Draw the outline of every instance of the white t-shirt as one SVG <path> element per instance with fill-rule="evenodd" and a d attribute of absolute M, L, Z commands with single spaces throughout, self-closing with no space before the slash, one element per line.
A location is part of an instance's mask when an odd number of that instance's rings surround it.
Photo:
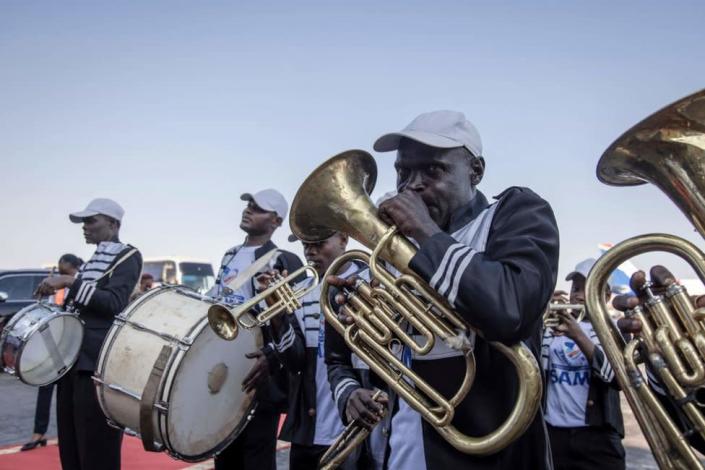
<path fill-rule="evenodd" d="M 327 367 L 325 361 L 325 316 L 321 313 L 319 325 L 315 383 L 316 381 L 316 403 L 317 405 L 315 431 L 313 444 L 326 446 L 331 445 L 344 430 L 344 427 L 339 415 L 337 407 L 333 399 L 331 388 L 328 378 Z M 356 270 L 356 266 L 352 265 L 345 272 L 340 275 L 342 277 L 347 277 L 353 274 Z M 320 288 L 315 290 L 317 297 L 320 297 Z"/>
<path fill-rule="evenodd" d="M 546 422 L 556 427 L 582 427 L 587 426 L 585 419 L 587 402 L 591 376 L 591 367 L 586 356 L 582 352 L 575 341 L 565 336 L 556 336 L 551 343 L 549 351 L 547 390 L 547 407 L 545 415 Z M 588 338 L 594 336 L 593 328 L 590 322 L 584 321 L 579 323 L 580 327 Z"/>
<path fill-rule="evenodd" d="M 253 297 L 253 293 L 252 282 L 249 280 L 241 286 L 237 290 L 231 291 L 227 288 L 227 283 L 236 278 L 239 273 L 251 265 L 255 260 L 255 252 L 260 246 L 242 246 L 235 255 L 223 269 L 222 282 L 219 291 L 219 295 L 225 303 L 232 304 L 239 304 Z"/>
<path fill-rule="evenodd" d="M 316 371 L 315 381 L 316 385 L 316 417 L 315 430 L 313 444 L 327 446 L 332 444 L 343 431 L 344 427 L 340 418 L 337 407 L 333 400 L 332 392 L 328 378 L 327 367 L 325 363 L 324 351 L 325 341 L 325 334 L 324 330 L 325 322 L 324 316 L 321 314 L 320 320 L 319 337 L 317 352 Z"/>
<path fill-rule="evenodd" d="M 305 337 L 306 347 L 317 347 L 315 380 L 316 390 L 316 404 L 315 427 L 313 442 L 314 445 L 330 446 L 343 431 L 344 427 L 339 415 L 337 407 L 333 399 L 331 388 L 328 378 L 327 367 L 325 363 L 325 318 L 319 305 L 320 293 L 320 284 L 301 299 L 305 307 L 296 311 L 296 317 Z M 355 272 L 356 267 L 352 266 L 340 276 L 347 277 Z M 303 281 L 308 285 L 312 280 Z"/>

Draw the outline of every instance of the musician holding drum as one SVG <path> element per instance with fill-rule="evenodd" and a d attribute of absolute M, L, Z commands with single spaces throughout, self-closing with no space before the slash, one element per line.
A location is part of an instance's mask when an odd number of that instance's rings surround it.
<path fill-rule="evenodd" d="M 280 364 L 274 353 L 274 347 L 266 327 L 263 331 L 265 345 L 261 351 L 252 351 L 247 357 L 257 361 L 243 381 L 242 388 L 247 391 L 256 389 L 258 404 L 254 416 L 239 436 L 227 447 L 215 457 L 215 469 L 272 470 L 276 469 L 276 436 L 280 413 L 286 410 L 286 379 L 280 371 Z M 236 291 L 226 285 L 256 260 L 277 247 L 270 239 L 276 229 L 280 227 L 289 207 L 283 195 L 274 189 L 266 189 L 251 194 L 246 192 L 240 198 L 248 203 L 242 213 L 240 227 L 246 234 L 245 242 L 230 249 L 224 255 L 215 285 L 208 295 L 217 298 L 225 304 L 238 304 L 254 296 L 254 279 L 249 279 Z M 292 272 L 303 266 L 298 257 L 289 251 L 279 250 L 274 264 L 275 269 Z"/>
<path fill-rule="evenodd" d="M 545 327 L 542 345 L 542 363 L 546 374 L 545 409 L 545 418 L 548 428 L 555 470 L 568 469 L 625 469 L 625 453 L 621 440 L 624 436 L 624 425 L 620 406 L 619 387 L 612 367 L 608 361 L 587 315 L 583 315 L 580 321 L 575 317 L 576 312 L 565 310 L 556 310 L 560 321 L 556 327 Z M 569 304 L 574 305 L 585 305 L 585 285 L 588 274 L 596 260 L 586 259 L 577 264 L 575 268 L 565 279 L 571 282 Z M 554 303 L 568 304 L 567 300 L 559 290 L 554 297 Z M 609 300 L 611 294 L 609 284 L 605 284 L 605 301 Z"/>
<path fill-rule="evenodd" d="M 98 402 L 92 378 L 102 343 L 116 316 L 126 307 L 130 295 L 138 281 L 142 265 L 141 253 L 134 248 L 120 241 L 119 234 L 124 211 L 120 205 L 109 199 L 100 198 L 92 200 L 84 210 L 70 214 L 70 220 L 74 223 L 82 223 L 86 243 L 98 245 L 90 260 L 82 266 L 77 276 L 62 275 L 46 278 L 37 289 L 39 294 L 48 295 L 65 288 L 69 289 L 65 302 L 66 309 L 78 312 L 85 325 L 85 330 L 78 360 L 69 372 L 58 381 L 57 392 L 57 421 L 60 457 L 63 469 L 119 469 L 122 432 L 108 425 Z"/>
<path fill-rule="evenodd" d="M 555 285 L 559 248 L 558 229 L 549 204 L 527 188 L 512 187 L 499 194 L 491 204 L 477 188 L 486 170 L 480 137 L 476 129 L 460 112 L 438 111 L 420 115 L 402 131 L 384 135 L 375 142 L 374 149 L 383 152 L 396 150 L 397 194 L 379 206 L 379 217 L 419 245 L 408 266 L 451 305 L 462 318 L 483 333 L 470 337 L 477 367 L 473 387 L 456 408 L 453 423 L 461 433 L 476 436 L 491 433 L 505 420 L 514 406 L 519 388 L 516 370 L 510 361 L 489 342 L 496 341 L 509 345 L 524 341 L 538 357 L 542 314 Z M 547 445 L 542 416 L 538 413 L 531 419 L 525 432 L 502 449 L 488 455 L 473 455 L 460 452 L 403 400 L 398 400 L 393 408 L 389 441 L 388 468 L 421 469 L 431 468 L 518 469 L 534 470 L 548 467 Z M 466 361 L 462 352 L 438 340 L 429 355 L 418 356 L 405 347 L 401 357 L 413 370 L 447 398 L 453 394 L 465 374 Z M 348 417 L 362 418 L 359 408 L 353 407 L 351 398 L 360 385 L 349 383 L 339 397 L 347 402 Z M 330 284 L 353 289 L 355 282 L 329 277 Z M 369 415 L 378 412 L 374 402 L 365 400 Z M 329 353 L 329 367 L 335 368 L 338 358 Z M 333 380 L 333 390 L 342 384 Z"/>

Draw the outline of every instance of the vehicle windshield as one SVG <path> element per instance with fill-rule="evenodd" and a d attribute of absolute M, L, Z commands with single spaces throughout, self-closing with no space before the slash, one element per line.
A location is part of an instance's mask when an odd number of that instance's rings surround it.
<path fill-rule="evenodd" d="M 182 262 L 178 264 L 181 272 L 181 283 L 201 293 L 207 292 L 215 282 L 212 266 L 208 263 Z"/>
<path fill-rule="evenodd" d="M 152 275 L 155 282 L 166 284 L 177 284 L 176 264 L 172 261 L 145 261 L 143 267 L 143 273 L 148 273 Z"/>
<path fill-rule="evenodd" d="M 11 274 L 0 279 L 0 292 L 4 292 L 8 297 L 7 301 L 20 300 L 29 300 L 33 299 L 33 294 L 39 283 L 48 276 L 48 273 L 44 274 L 43 273 L 31 274 L 17 273 L 19 274 Z"/>

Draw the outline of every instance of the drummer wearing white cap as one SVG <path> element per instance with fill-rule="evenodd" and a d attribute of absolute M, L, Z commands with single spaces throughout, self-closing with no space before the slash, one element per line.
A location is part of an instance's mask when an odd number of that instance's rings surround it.
<path fill-rule="evenodd" d="M 238 438 L 215 457 L 215 469 L 276 470 L 276 435 L 280 413 L 286 410 L 286 378 L 279 364 L 269 330 L 265 328 L 263 332 L 265 345 L 261 351 L 253 351 L 247 358 L 256 359 L 254 367 L 243 382 L 243 389 L 257 389 L 258 405 L 253 418 Z M 272 235 L 281 226 L 289 207 L 283 195 L 273 189 L 265 189 L 254 193 L 243 193 L 240 198 L 248 203 L 242 213 L 240 227 L 246 234 L 244 242 L 227 250 L 222 260 L 215 285 L 208 294 L 224 303 L 239 304 L 252 297 L 256 291 L 253 278 L 234 291 L 226 285 L 256 260 L 277 247 L 271 240 Z M 273 268 L 282 271 L 294 272 L 303 265 L 297 256 L 285 250 L 278 250 Z"/>
<path fill-rule="evenodd" d="M 496 341 L 507 344 L 527 343 L 538 357 L 542 314 L 555 285 L 558 261 L 558 229 L 549 204 L 527 188 L 511 187 L 489 201 L 477 188 L 485 172 L 480 134 L 461 112 L 436 111 L 422 114 L 402 130 L 384 135 L 375 142 L 374 149 L 381 152 L 396 151 L 397 194 L 379 205 L 379 216 L 418 244 L 418 251 L 408 265 L 452 306 L 459 315 L 484 334 L 470 338 L 477 365 L 475 380 L 466 398 L 457 406 L 453 423 L 461 432 L 471 436 L 482 436 L 494 431 L 505 421 L 514 405 L 519 387 L 514 367 L 489 341 Z M 451 468 L 496 469 L 540 469 L 548 466 L 542 416 L 537 414 L 523 435 L 496 454 L 481 456 L 464 454 L 451 446 L 442 436 L 402 399 L 391 397 L 393 402 L 387 467 L 413 470 Z M 452 396 L 461 384 L 466 368 L 462 351 L 451 349 L 438 340 L 429 355 L 417 355 L 405 347 L 401 357 L 411 368 L 444 396 Z M 343 419 L 364 419 L 376 414 L 376 405 L 366 400 L 358 385 L 344 379 L 350 359 L 327 349 L 329 373 Z M 332 283 L 344 286 L 348 281 L 332 279 Z M 337 343 L 326 339 L 326 345 Z"/>
<path fill-rule="evenodd" d="M 92 200 L 83 211 L 71 213 L 69 217 L 72 222 L 82 224 L 86 243 L 97 245 L 95 253 L 80 269 L 77 276 L 60 275 L 45 279 L 38 288 L 39 295 L 47 295 L 64 288 L 70 288 L 64 304 L 68 310 L 78 312 L 85 325 L 84 335 L 78 359 L 72 369 L 58 381 L 57 394 L 57 423 L 61 464 L 64 469 L 119 469 L 122 432 L 108 425 L 99 405 L 92 379 L 101 346 L 116 315 L 124 309 L 137 282 L 142 268 L 142 257 L 137 249 L 120 241 L 119 232 L 124 214 L 122 207 L 113 200 L 100 198 Z"/>

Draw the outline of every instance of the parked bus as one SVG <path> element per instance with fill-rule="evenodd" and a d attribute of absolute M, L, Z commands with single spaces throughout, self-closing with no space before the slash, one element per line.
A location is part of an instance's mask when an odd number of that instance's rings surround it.
<path fill-rule="evenodd" d="M 156 285 L 164 284 L 175 285 L 185 285 L 203 294 L 207 292 L 213 285 L 215 281 L 213 268 L 210 263 L 187 260 L 169 257 L 144 260 L 143 273 L 148 273 L 152 275 Z"/>

